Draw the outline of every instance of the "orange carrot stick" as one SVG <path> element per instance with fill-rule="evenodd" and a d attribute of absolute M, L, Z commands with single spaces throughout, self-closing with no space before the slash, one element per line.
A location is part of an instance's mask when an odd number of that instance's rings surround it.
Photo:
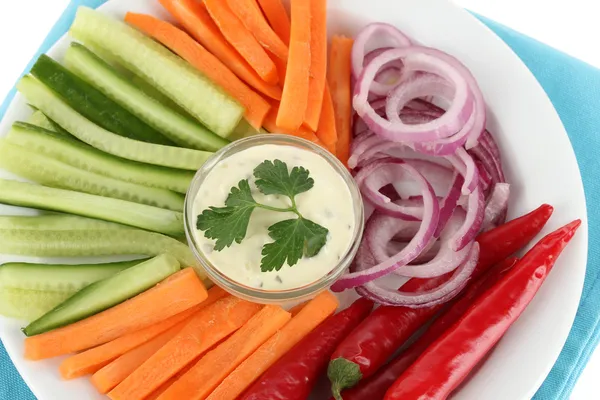
<path fill-rule="evenodd" d="M 278 36 L 279 36 L 286 46 L 290 44 L 290 34 L 291 28 L 290 19 L 283 4 L 282 4 L 281 0 L 257 0 L 270 25 Z"/>
<path fill-rule="evenodd" d="M 352 39 L 341 36 L 335 36 L 332 38 L 330 59 L 328 73 L 328 80 L 334 107 L 336 122 L 337 139 L 336 150 L 337 157 L 346 165 L 349 157 L 351 138 L 351 123 L 352 111 L 351 88 L 351 54 L 353 43 Z"/>
<path fill-rule="evenodd" d="M 261 306 L 231 296 L 227 296 L 196 314 L 176 336 L 109 393 L 109 397 L 114 400 L 126 400 L 143 398 L 151 393 L 197 357 L 208 350 L 214 345 L 238 329 L 260 310 Z"/>
<path fill-rule="evenodd" d="M 101 369 L 93 375 L 91 379 L 92 383 L 100 393 L 105 394 L 115 387 L 138 368 L 142 364 L 173 338 L 185 325 L 185 320 L 147 342 L 133 349 L 122 355 Z"/>
<path fill-rule="evenodd" d="M 141 330 L 133 332 L 101 345 L 72 356 L 62 362 L 59 369 L 62 377 L 65 379 L 71 379 L 96 372 L 113 360 L 132 349 L 137 347 L 192 316 L 201 309 L 206 307 L 226 295 L 226 291 L 216 286 L 208 290 L 208 297 L 201 303 L 189 309 Z"/>
<path fill-rule="evenodd" d="M 208 396 L 207 400 L 234 400 L 265 371 L 283 355 L 324 320 L 336 310 L 338 302 L 334 295 L 327 291 L 322 293 L 310 302 L 287 324 L 259 348 L 241 364 Z"/>
<path fill-rule="evenodd" d="M 184 398 L 190 400 L 201 400 L 206 398 L 222 381 L 225 377 L 290 320 L 291 314 L 277 306 L 268 305 L 250 319 L 244 326 L 216 348 L 208 353 L 188 372 L 166 390 L 158 399 L 163 400 L 178 400 Z"/>
<path fill-rule="evenodd" d="M 300 303 L 288 310 L 288 311 L 292 316 L 293 317 L 297 315 L 307 304 L 307 302 L 303 302 L 301 303 Z"/>
<path fill-rule="evenodd" d="M 25 358 L 29 360 L 39 360 L 85 350 L 106 343 L 119 337 L 142 329 L 157 323 L 199 304 L 207 298 L 208 294 L 202 282 L 192 268 L 187 268 L 172 275 L 154 287 L 114 307 L 88 318 L 67 326 L 25 339 Z"/>
<path fill-rule="evenodd" d="M 277 84 L 279 81 L 275 65 L 268 55 L 250 31 L 246 28 L 229 7 L 226 1 L 222 0 L 204 0 L 203 4 L 227 41 L 232 45 L 262 79 L 269 84 Z"/>
<path fill-rule="evenodd" d="M 278 126 L 276 121 L 279 109 L 279 105 L 273 105 L 271 109 L 265 118 L 263 125 L 266 130 L 272 133 L 279 133 L 286 134 L 299 137 L 308 140 L 322 146 L 324 146 L 314 133 L 304 126 L 300 126 L 297 130 L 289 130 L 282 128 Z"/>
<path fill-rule="evenodd" d="M 287 60 L 288 54 L 288 50 L 287 46 L 269 25 L 265 19 L 258 5 L 255 0 L 227 0 L 228 4 L 230 8 L 253 35 L 260 44 L 271 53 L 281 60 Z"/>
<path fill-rule="evenodd" d="M 309 77 L 309 90 L 307 107 L 304 119 L 304 123 L 314 132 L 318 129 L 320 117 L 322 109 L 323 95 L 326 81 L 327 69 L 327 0 L 310 0 L 310 5 L 311 19 L 310 26 L 311 30 L 310 37 L 310 51 L 311 59 Z"/>
<path fill-rule="evenodd" d="M 260 92 L 272 98 L 277 100 L 281 99 L 282 92 L 280 86 L 267 84 L 237 52 L 226 40 L 212 20 L 203 4 L 194 0 L 158 0 L 191 35 L 223 63 L 242 80 Z"/>
<path fill-rule="evenodd" d="M 199 359 L 196 359 L 190 363 L 175 375 L 157 389 L 144 400 L 156 400 L 174 383 L 194 366 Z"/>
<path fill-rule="evenodd" d="M 316 134 L 317 136 L 328 150 L 335 155 L 336 153 L 337 135 L 335 114 L 329 86 L 326 84 L 325 86 L 322 106 L 322 110 L 318 128 Z"/>
<path fill-rule="evenodd" d="M 149 15 L 128 12 L 124 20 L 161 43 L 183 58 L 241 103 L 246 108 L 245 118 L 256 130 L 260 129 L 265 116 L 270 108 L 270 104 L 238 78 L 232 71 L 185 32 L 170 24 Z"/>
<path fill-rule="evenodd" d="M 291 0 L 291 32 L 288 63 L 281 102 L 277 118 L 277 126 L 292 131 L 298 130 L 304 120 L 305 113 L 307 108 L 309 89 L 309 78 L 311 59 L 310 49 L 311 33 L 311 12 L 310 1 L 306 0 Z"/>

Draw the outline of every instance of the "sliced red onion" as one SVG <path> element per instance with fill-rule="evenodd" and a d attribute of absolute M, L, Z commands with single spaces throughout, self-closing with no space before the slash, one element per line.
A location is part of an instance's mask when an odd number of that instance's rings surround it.
<path fill-rule="evenodd" d="M 447 193 L 440 203 L 440 212 L 438 224 L 434 237 L 439 237 L 450 219 L 454 213 L 461 195 L 461 188 L 465 179 L 459 173 L 455 173 L 452 179 L 451 185 Z"/>
<path fill-rule="evenodd" d="M 401 160 L 390 158 L 377 160 L 361 169 L 355 177 L 356 182 L 364 196 L 383 214 L 408 221 L 419 221 L 423 216 L 423 208 L 408 207 L 392 202 L 391 199 L 380 192 L 381 188 L 389 184 L 403 180 L 407 177 L 416 182 L 421 187 L 421 191 L 431 188 L 426 179 L 412 166 L 405 163 Z"/>
<path fill-rule="evenodd" d="M 412 173 L 416 180 L 421 180 L 423 187 L 422 195 L 423 197 L 423 217 L 418 231 L 407 246 L 399 253 L 389 258 L 383 262 L 365 270 L 357 270 L 341 277 L 332 287 L 332 291 L 341 291 L 359 286 L 365 283 L 386 275 L 398 268 L 409 263 L 417 257 L 429 243 L 432 238 L 438 223 L 439 213 L 439 204 L 432 187 L 429 184 L 419 173 L 407 164 L 403 163 L 398 165 L 408 169 L 413 169 Z M 381 241 L 379 238 L 388 236 L 390 231 L 394 231 L 395 227 L 391 224 L 382 224 L 379 217 L 375 214 L 369 219 L 365 231 L 365 237 L 370 246 L 372 244 L 382 243 L 387 244 L 390 240 Z M 387 218 L 383 215 L 381 218 Z"/>
<path fill-rule="evenodd" d="M 463 185 L 462 192 L 464 194 L 469 194 L 473 192 L 478 185 L 479 181 L 477 168 L 473 159 L 463 148 L 459 148 L 455 155 L 447 156 L 445 157 L 461 175 L 463 175 L 465 181 Z"/>
<path fill-rule="evenodd" d="M 486 231 L 492 228 L 496 225 L 503 222 L 500 220 L 507 210 L 510 193 L 510 185 L 506 183 L 497 183 L 492 190 L 490 197 L 485 207 L 483 221 L 483 230 Z"/>
<path fill-rule="evenodd" d="M 378 46 L 374 49 L 389 48 L 390 45 L 397 48 L 411 46 L 412 43 L 410 39 L 395 27 L 391 25 L 383 23 L 373 23 L 366 26 L 355 38 L 351 56 L 352 68 L 352 72 L 355 79 L 358 79 L 362 71 L 367 53 L 367 44 L 375 38 L 383 39 L 384 43 Z M 392 43 L 385 43 L 387 41 Z"/>
<path fill-rule="evenodd" d="M 475 239 L 481 228 L 483 222 L 485 203 L 483 193 L 480 187 L 477 187 L 468 197 L 467 213 L 463 224 L 459 230 L 455 234 L 451 240 L 451 250 L 458 251 L 462 249 Z"/>
<path fill-rule="evenodd" d="M 373 59 L 363 70 L 357 81 L 353 102 L 356 112 L 374 132 L 389 140 L 408 142 L 425 142 L 451 136 L 460 130 L 467 121 L 473 111 L 473 99 L 472 94 L 465 79 L 466 75 L 471 75 L 468 71 L 459 61 L 445 53 L 429 48 L 417 46 L 412 46 L 405 48 L 388 50 Z M 450 107 L 440 118 L 428 123 L 416 125 L 408 125 L 401 122 L 392 122 L 383 118 L 376 113 L 368 101 L 369 92 L 378 71 L 386 64 L 398 60 L 403 60 L 406 71 L 422 71 L 437 75 L 451 83 L 454 88 L 454 93 Z"/>
<path fill-rule="evenodd" d="M 369 282 L 361 286 L 356 288 L 357 293 L 382 305 L 395 306 L 403 306 L 415 308 L 428 307 L 448 301 L 462 290 L 468 281 L 477 264 L 479 253 L 479 245 L 475 242 L 472 246 L 465 262 L 459 267 L 448 281 L 436 288 L 426 291 L 417 293 L 396 291 L 381 287 L 374 282 Z"/>

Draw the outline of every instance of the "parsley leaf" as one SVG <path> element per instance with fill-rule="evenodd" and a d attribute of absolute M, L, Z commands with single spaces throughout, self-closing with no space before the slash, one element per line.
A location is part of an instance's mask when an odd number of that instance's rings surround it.
<path fill-rule="evenodd" d="M 327 229 L 307 219 L 300 218 L 281 221 L 269 227 L 269 236 L 276 241 L 264 245 L 262 251 L 261 270 L 265 272 L 274 270 L 279 271 L 286 262 L 290 266 L 295 265 L 302 256 L 312 257 L 317 254 L 326 243 L 328 231 Z"/>
<path fill-rule="evenodd" d="M 226 247 L 230 247 L 234 241 L 239 244 L 245 238 L 250 218 L 254 208 L 258 206 L 252 195 L 248 180 L 243 180 L 239 182 L 238 187 L 232 187 L 225 203 L 226 207 L 210 207 L 197 217 L 197 228 L 205 232 L 205 237 L 212 239 L 216 239 L 214 250 L 220 251 Z"/>
<path fill-rule="evenodd" d="M 256 184 L 258 188 L 262 193 L 267 195 L 274 194 L 284 195 L 288 197 L 293 201 L 296 195 L 310 190 L 314 185 L 314 180 L 309 177 L 309 171 L 302 167 L 294 167 L 291 172 L 288 172 L 288 166 L 283 162 L 277 159 L 273 161 L 266 160 L 254 169 L 254 175 L 256 179 Z"/>

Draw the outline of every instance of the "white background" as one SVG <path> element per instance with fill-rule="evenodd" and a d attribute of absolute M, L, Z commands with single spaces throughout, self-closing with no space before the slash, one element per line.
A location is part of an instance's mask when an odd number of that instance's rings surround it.
<path fill-rule="evenodd" d="M 460 5 L 500 22 L 600 68 L 600 47 L 597 42 L 600 37 L 600 24 L 597 17 L 595 0 L 456 0 Z M 27 0 L 9 1 L 0 1 L 0 49 L 3 55 L 0 61 L 0 101 L 11 87 L 42 41 L 47 33 L 69 2 L 68 0 Z M 596 351 L 573 392 L 571 400 L 590 400 L 599 398 L 600 382 L 600 351 Z"/>

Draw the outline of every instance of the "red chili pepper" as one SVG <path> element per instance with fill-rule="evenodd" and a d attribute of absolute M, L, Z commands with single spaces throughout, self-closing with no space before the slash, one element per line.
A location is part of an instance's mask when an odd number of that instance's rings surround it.
<path fill-rule="evenodd" d="M 433 316 L 443 305 L 426 308 L 417 308 L 383 306 L 379 307 L 354 330 L 338 347 L 333 354 L 328 369 L 328 376 L 332 384 L 332 393 L 337 400 L 341 399 L 341 391 L 354 386 L 362 379 L 372 376 L 414 332 Z M 480 246 L 480 260 L 472 276 L 474 280 L 494 265 L 510 256 L 524 247 L 539 233 L 553 212 L 552 206 L 545 204 L 528 214 L 479 235 L 476 239 Z M 439 277 L 426 279 L 412 279 L 402 287 L 402 291 L 413 292 L 430 290 L 447 281 L 452 274 L 450 273 Z"/>
<path fill-rule="evenodd" d="M 318 378 L 325 369 L 332 353 L 341 340 L 369 314 L 374 304 L 369 300 L 362 298 L 354 302 L 351 306 L 337 314 L 332 316 L 322 323 L 276 363 L 272 366 L 241 396 L 240 400 L 303 400 L 307 398 Z"/>
<path fill-rule="evenodd" d="M 386 400 L 439 400 L 446 399 L 497 342 L 525 309 L 534 297 L 552 268 L 556 260 L 575 233 L 582 221 L 577 220 L 546 236 L 531 249 L 504 278 L 474 302 L 462 318 L 449 329 L 412 364 L 389 389 L 384 398 Z"/>
<path fill-rule="evenodd" d="M 492 268 L 489 272 L 468 287 L 464 294 L 455 300 L 453 304 L 436 319 L 419 339 L 397 357 L 370 377 L 351 389 L 342 393 L 344 400 L 365 400 L 382 399 L 389 388 L 408 367 L 437 339 L 451 326 L 461 318 L 467 310 L 480 295 L 489 289 L 503 277 L 514 266 L 518 259 L 514 257 L 510 257 Z"/>

